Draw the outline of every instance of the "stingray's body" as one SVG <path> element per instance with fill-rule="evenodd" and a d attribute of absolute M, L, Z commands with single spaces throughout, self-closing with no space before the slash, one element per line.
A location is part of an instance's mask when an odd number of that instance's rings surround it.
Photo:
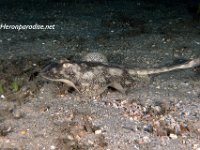
<path fill-rule="evenodd" d="M 47 79 L 52 81 L 63 82 L 69 86 L 74 88 L 78 92 L 82 94 L 91 96 L 95 95 L 99 95 L 105 91 L 109 86 L 123 93 L 125 93 L 126 88 L 131 86 L 134 81 L 133 76 L 139 76 L 162 73 L 176 70 L 193 68 L 200 65 L 200 58 L 197 58 L 182 64 L 169 67 L 156 68 L 152 69 L 129 69 L 117 66 L 110 65 L 106 63 L 102 62 L 90 61 L 71 61 L 67 60 L 56 63 L 52 63 L 45 67 L 41 72 L 41 76 Z"/>

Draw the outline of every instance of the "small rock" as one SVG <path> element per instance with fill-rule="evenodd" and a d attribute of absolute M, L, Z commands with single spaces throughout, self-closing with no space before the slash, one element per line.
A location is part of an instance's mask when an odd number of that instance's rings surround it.
<path fill-rule="evenodd" d="M 96 129 L 95 134 L 101 134 L 102 132 L 102 130 L 97 130 Z"/>
<path fill-rule="evenodd" d="M 16 110 L 14 111 L 13 112 L 13 116 L 15 119 L 19 119 L 24 115 L 20 112 L 22 111 Z"/>
<path fill-rule="evenodd" d="M 67 139 L 72 140 L 74 140 L 74 137 L 71 135 L 67 135 Z"/>
<path fill-rule="evenodd" d="M 56 148 L 56 146 L 52 145 L 51 147 L 50 145 L 50 150 L 55 150 Z"/>
<path fill-rule="evenodd" d="M 27 133 L 27 131 L 26 130 L 22 130 L 20 133 L 22 134 L 20 135 L 26 135 Z"/>
<path fill-rule="evenodd" d="M 199 145 L 200 144 L 193 144 L 192 148 L 196 150 L 200 150 Z"/>
<path fill-rule="evenodd" d="M 151 141 L 149 137 L 146 136 L 144 137 L 143 138 L 144 143 L 150 143 Z"/>
<path fill-rule="evenodd" d="M 144 131 L 151 133 L 153 132 L 153 126 L 150 124 L 146 125 L 144 125 L 144 128 L 143 126 Z"/>
<path fill-rule="evenodd" d="M 161 107 L 159 106 L 155 106 L 154 109 L 158 112 L 160 112 L 161 111 Z"/>
<path fill-rule="evenodd" d="M 159 84 L 157 87 L 156 85 L 156 89 L 160 89 L 160 88 Z"/>
<path fill-rule="evenodd" d="M 7 98 L 3 95 L 1 95 L 1 99 L 4 99 Z"/>
<path fill-rule="evenodd" d="M 170 134 L 169 137 L 172 139 L 177 139 L 178 137 L 178 136 L 174 134 Z"/>

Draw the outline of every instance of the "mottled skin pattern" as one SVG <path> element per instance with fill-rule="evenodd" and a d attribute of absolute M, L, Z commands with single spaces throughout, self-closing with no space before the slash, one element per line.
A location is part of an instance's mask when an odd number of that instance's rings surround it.
<path fill-rule="evenodd" d="M 68 61 L 68 60 L 57 62 L 59 63 L 52 63 L 47 66 L 42 70 L 40 74 L 42 77 L 52 81 L 62 82 L 66 83 L 69 87 L 73 87 L 75 90 L 81 94 L 89 96 L 96 96 L 101 94 L 109 87 L 111 87 L 122 93 L 125 93 L 127 87 L 131 87 L 134 82 L 134 81 L 133 77 L 137 75 L 144 75 L 160 73 L 167 72 L 175 70 L 186 69 L 194 67 L 200 65 L 200 59 L 198 58 L 197 58 L 183 64 L 169 67 L 165 67 L 152 69 L 130 69 L 122 68 L 118 66 L 111 66 L 107 64 L 99 62 L 91 61 L 92 62 L 84 61 L 77 62 L 75 61 Z"/>
<path fill-rule="evenodd" d="M 99 95 L 105 91 L 108 87 L 112 87 L 120 92 L 125 93 L 125 89 L 123 88 L 129 87 L 133 83 L 133 79 L 132 78 L 125 69 L 111 66 L 97 62 L 83 62 L 63 61 L 65 62 L 57 63 L 52 63 L 44 68 L 40 74 L 41 74 L 41 76 L 47 79 L 54 81 L 63 82 L 73 87 L 79 92 L 82 94 L 90 96 L 94 96 Z M 73 86 L 68 84 L 69 83 L 64 81 L 68 81 L 68 80 L 73 83 Z M 62 79 L 64 80 L 59 80 Z"/>

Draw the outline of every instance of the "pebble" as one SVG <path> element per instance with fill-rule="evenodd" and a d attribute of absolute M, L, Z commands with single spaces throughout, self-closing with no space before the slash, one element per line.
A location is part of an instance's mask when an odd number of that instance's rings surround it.
<path fill-rule="evenodd" d="M 199 144 L 193 144 L 192 148 L 196 150 L 200 150 Z"/>
<path fill-rule="evenodd" d="M 151 133 L 153 132 L 153 126 L 150 124 L 146 125 L 144 125 L 144 128 L 143 126 L 144 131 Z"/>
<path fill-rule="evenodd" d="M 174 134 L 170 134 L 169 137 L 172 139 L 177 139 L 178 137 L 178 136 Z"/>
<path fill-rule="evenodd" d="M 26 135 L 27 133 L 27 131 L 23 130 L 20 132 L 22 135 Z"/>
<path fill-rule="evenodd" d="M 56 146 L 52 145 L 51 147 L 50 145 L 50 150 L 55 150 L 56 148 Z"/>
<path fill-rule="evenodd" d="M 15 119 L 19 119 L 23 116 L 22 115 L 21 111 L 17 110 L 16 110 L 14 111 L 13 112 L 13 116 Z"/>
<path fill-rule="evenodd" d="M 157 87 L 156 85 L 156 89 L 159 89 L 162 88 L 158 85 Z"/>
<path fill-rule="evenodd" d="M 150 143 L 151 141 L 149 137 L 146 136 L 144 137 L 143 138 L 144 143 Z"/>
<path fill-rule="evenodd" d="M 162 112 L 162 108 L 160 106 L 157 106 L 153 107 L 154 111 L 156 114 L 160 114 Z"/>
<path fill-rule="evenodd" d="M 70 140 L 74 140 L 73 136 L 71 135 L 67 135 L 67 138 Z"/>
<path fill-rule="evenodd" d="M 4 99 L 7 98 L 3 95 L 1 95 L 1 99 Z"/>
<path fill-rule="evenodd" d="M 102 132 L 102 130 L 97 130 L 96 129 L 95 134 L 101 134 Z"/>

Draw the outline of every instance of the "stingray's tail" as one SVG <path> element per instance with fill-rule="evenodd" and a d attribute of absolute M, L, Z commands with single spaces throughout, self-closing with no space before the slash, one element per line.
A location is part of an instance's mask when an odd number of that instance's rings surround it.
<path fill-rule="evenodd" d="M 194 59 L 183 64 L 173 66 L 169 67 L 165 67 L 150 69 L 128 69 L 128 73 L 132 75 L 145 75 L 156 74 L 161 73 L 168 72 L 176 70 L 187 69 L 199 66 L 200 64 L 200 58 L 195 58 L 197 59 Z"/>

